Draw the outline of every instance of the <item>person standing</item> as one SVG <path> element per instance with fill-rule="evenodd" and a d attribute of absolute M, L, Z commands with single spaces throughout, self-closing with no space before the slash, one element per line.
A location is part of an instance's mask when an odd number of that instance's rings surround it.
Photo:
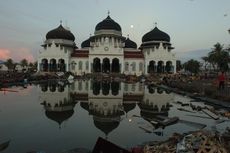
<path fill-rule="evenodd" d="M 218 77 L 219 87 L 220 91 L 222 89 L 224 89 L 225 81 L 225 76 L 223 71 Z"/>

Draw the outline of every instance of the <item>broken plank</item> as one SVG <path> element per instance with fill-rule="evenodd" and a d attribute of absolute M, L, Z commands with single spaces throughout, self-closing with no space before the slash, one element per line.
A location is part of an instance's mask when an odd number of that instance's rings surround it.
<path fill-rule="evenodd" d="M 219 116 L 218 116 L 212 112 L 207 109 L 202 109 L 202 111 L 211 117 L 216 120 L 219 119 Z"/>

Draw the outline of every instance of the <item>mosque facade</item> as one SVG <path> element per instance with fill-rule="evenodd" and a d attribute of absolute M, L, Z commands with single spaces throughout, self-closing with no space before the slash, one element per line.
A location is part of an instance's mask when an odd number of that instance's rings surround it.
<path fill-rule="evenodd" d="M 59 27 L 50 31 L 46 35 L 46 39 L 42 45 L 43 49 L 38 56 L 38 72 L 71 72 L 76 75 L 80 75 L 96 73 L 114 73 L 139 76 L 144 74 L 145 75 L 156 73 L 176 73 L 176 57 L 171 51 L 174 49 L 170 42 L 170 36 L 156 27 L 142 36 L 142 44 L 137 48 L 137 44 L 128 37 L 122 36 L 122 30 L 119 24 L 116 22 L 108 15 L 107 17 L 96 25 L 94 35 L 89 37 L 89 38 L 81 43 L 81 47 L 77 47 L 75 43 L 75 37 L 68 28 L 64 28 L 61 23 Z"/>

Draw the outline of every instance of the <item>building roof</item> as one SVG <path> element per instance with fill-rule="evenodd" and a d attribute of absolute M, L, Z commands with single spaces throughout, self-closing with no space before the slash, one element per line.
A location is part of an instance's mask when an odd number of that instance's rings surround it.
<path fill-rule="evenodd" d="M 120 31 L 121 33 L 121 28 L 119 24 L 117 23 L 112 19 L 111 18 L 108 14 L 107 18 L 97 24 L 95 28 L 95 31 L 102 30 L 113 30 Z"/>
<path fill-rule="evenodd" d="M 170 36 L 166 33 L 160 30 L 156 27 L 154 29 L 147 33 L 142 37 L 142 42 L 155 41 L 163 41 L 170 42 Z"/>
<path fill-rule="evenodd" d="M 143 59 L 144 57 L 143 53 L 140 51 L 124 51 L 124 58 L 138 58 Z"/>
<path fill-rule="evenodd" d="M 133 48 L 137 49 L 137 44 L 133 41 L 128 38 L 127 38 L 124 43 L 125 43 L 124 49 L 125 48 Z"/>
<path fill-rule="evenodd" d="M 71 57 L 89 57 L 89 51 L 87 50 L 75 50 L 71 55 Z"/>
<path fill-rule="evenodd" d="M 56 28 L 50 31 L 46 34 L 46 39 L 64 39 L 74 41 L 75 39 L 74 35 L 68 30 L 66 29 L 60 24 L 59 27 Z"/>
<path fill-rule="evenodd" d="M 81 48 L 85 48 L 90 47 L 90 42 L 91 38 L 89 38 L 87 39 L 81 43 Z"/>

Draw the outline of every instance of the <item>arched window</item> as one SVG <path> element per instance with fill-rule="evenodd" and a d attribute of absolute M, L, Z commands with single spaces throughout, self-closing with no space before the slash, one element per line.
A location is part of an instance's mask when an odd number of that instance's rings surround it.
<path fill-rule="evenodd" d="M 79 70 L 82 70 L 82 61 L 79 61 Z"/>
<path fill-rule="evenodd" d="M 75 70 L 75 65 L 77 64 L 73 61 L 71 64 L 72 66 L 72 70 Z"/>
<path fill-rule="evenodd" d="M 132 91 L 135 91 L 136 88 L 136 84 L 132 84 Z"/>
<path fill-rule="evenodd" d="M 129 71 L 129 63 L 127 62 L 125 62 L 125 71 Z"/>
<path fill-rule="evenodd" d="M 139 71 L 143 71 L 143 63 L 141 61 L 139 64 Z"/>
<path fill-rule="evenodd" d="M 82 82 L 80 80 L 78 83 L 78 90 L 81 91 L 82 89 Z"/>
<path fill-rule="evenodd" d="M 89 68 L 89 62 L 87 61 L 85 62 L 86 70 L 90 69 Z"/>
<path fill-rule="evenodd" d="M 136 71 L 136 63 L 134 61 L 132 64 L 132 71 Z"/>

